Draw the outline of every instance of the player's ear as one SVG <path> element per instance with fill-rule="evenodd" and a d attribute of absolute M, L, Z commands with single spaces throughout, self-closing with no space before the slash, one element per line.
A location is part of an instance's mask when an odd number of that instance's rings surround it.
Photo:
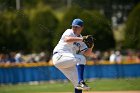
<path fill-rule="evenodd" d="M 83 29 L 84 29 L 84 26 L 80 27 Z"/>

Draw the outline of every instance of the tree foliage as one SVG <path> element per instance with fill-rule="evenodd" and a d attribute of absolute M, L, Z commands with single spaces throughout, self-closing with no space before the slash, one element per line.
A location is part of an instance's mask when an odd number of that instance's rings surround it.
<path fill-rule="evenodd" d="M 29 53 L 30 52 L 36 52 L 41 51 L 43 50 L 49 52 L 47 53 L 51 53 L 53 49 L 52 43 L 55 30 L 57 28 L 58 22 L 57 18 L 55 17 L 50 8 L 46 8 L 45 6 L 41 6 L 45 8 L 41 9 L 40 6 L 33 9 L 27 11 L 23 10 L 13 11 L 7 11 L 3 12 L 0 16 L 0 46 L 1 52 L 3 48 L 9 50 L 9 51 L 14 50 L 23 50 Z"/>
<path fill-rule="evenodd" d="M 127 48 L 140 49 L 140 24 L 139 26 L 140 18 L 140 11 L 139 13 L 140 9 L 140 2 L 133 10 L 133 12 L 132 10 L 129 16 L 126 24 L 125 35 L 125 47 Z"/>
<path fill-rule="evenodd" d="M 60 39 L 60 37 L 65 30 L 69 28 L 71 28 L 71 23 L 74 18 L 80 18 L 84 20 L 84 29 L 85 31 L 81 33 L 84 35 L 90 34 L 94 36 L 96 38 L 95 45 L 95 49 L 105 50 L 110 48 L 114 48 L 115 46 L 115 42 L 111 28 L 110 23 L 105 17 L 98 12 L 96 11 L 91 11 L 85 10 L 76 6 L 76 7 L 71 8 L 66 12 L 62 21 L 58 29 L 58 32 L 55 33 L 58 33 L 59 37 Z M 58 39 L 58 38 L 56 39 L 57 41 Z"/>
<path fill-rule="evenodd" d="M 29 49 L 29 50 L 38 52 L 39 51 L 48 51 L 46 52 L 51 53 L 53 49 L 52 43 L 55 30 L 56 30 L 58 24 L 58 20 L 57 19 L 50 8 L 42 5 L 43 4 L 39 5 L 37 8 L 30 10 L 32 11 L 28 11 L 28 14 L 30 18 L 30 28 L 28 34 L 28 38 L 30 41 L 29 45 L 28 43 Z M 43 6 L 43 10 L 42 8 Z"/>
<path fill-rule="evenodd" d="M 0 20 L 0 50 L 4 49 L 3 48 L 3 47 L 7 49 L 8 50 L 23 50 L 27 48 L 26 43 L 27 43 L 26 38 L 26 33 L 25 33 L 29 28 L 29 21 L 27 17 L 25 18 L 21 18 L 23 17 L 19 14 L 20 13 L 16 11 L 10 12 L 7 11 L 5 12 L 2 14 L 1 13 Z"/>

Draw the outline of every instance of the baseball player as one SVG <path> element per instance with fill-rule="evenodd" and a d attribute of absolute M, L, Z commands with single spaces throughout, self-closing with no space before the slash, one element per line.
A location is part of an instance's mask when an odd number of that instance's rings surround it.
<path fill-rule="evenodd" d="M 86 59 L 85 56 L 89 56 L 92 52 L 92 49 L 94 45 L 93 41 L 93 37 L 91 35 L 83 36 L 81 34 L 82 30 L 83 32 L 84 25 L 83 21 L 81 19 L 77 18 L 78 19 L 74 19 L 71 26 L 71 29 L 67 29 L 62 35 L 60 40 L 56 46 L 53 51 L 53 58 L 52 56 L 53 64 L 70 80 L 73 84 L 75 89 L 75 93 L 82 93 L 82 90 L 89 90 L 90 88 L 84 81 L 84 76 L 83 78 L 84 72 L 84 68 L 86 63 Z"/>

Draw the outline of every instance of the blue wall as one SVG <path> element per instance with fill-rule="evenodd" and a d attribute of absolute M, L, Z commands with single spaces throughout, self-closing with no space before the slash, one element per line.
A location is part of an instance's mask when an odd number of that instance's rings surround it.
<path fill-rule="evenodd" d="M 62 79 L 66 79 L 66 78 L 58 69 L 53 66 L 40 66 L 36 67 L 11 67 L 3 68 L 5 67 L 0 67 L 0 84 L 8 84 L 10 83 L 15 84 L 21 82 L 38 81 L 44 81 L 53 80 Z M 85 78 L 89 79 L 92 78 L 118 78 L 135 77 L 140 77 L 140 64 L 123 64 L 125 65 L 119 64 L 113 64 L 111 65 L 87 65 L 85 69 Z"/>

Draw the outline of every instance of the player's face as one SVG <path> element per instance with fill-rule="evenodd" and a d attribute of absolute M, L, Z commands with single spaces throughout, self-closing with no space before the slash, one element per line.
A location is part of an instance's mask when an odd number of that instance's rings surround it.
<path fill-rule="evenodd" d="M 72 27 L 72 28 L 75 33 L 79 35 L 80 35 L 82 30 L 83 30 L 83 27 L 75 26 Z"/>

